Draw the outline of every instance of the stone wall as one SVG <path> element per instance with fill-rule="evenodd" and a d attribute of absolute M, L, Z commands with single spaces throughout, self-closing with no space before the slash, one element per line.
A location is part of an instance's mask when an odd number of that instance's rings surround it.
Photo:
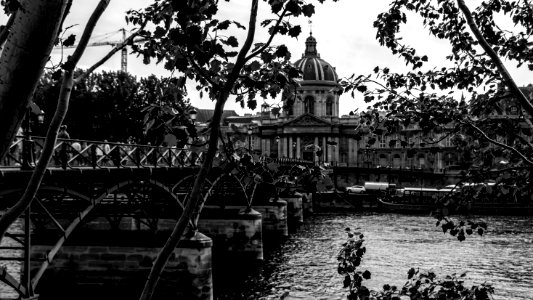
<path fill-rule="evenodd" d="M 254 205 L 254 209 L 259 212 L 262 216 L 263 226 L 263 233 L 265 237 L 275 239 L 288 237 L 288 223 L 287 202 L 283 200 L 274 200 L 271 202 L 266 204 L 258 205 Z"/>
<path fill-rule="evenodd" d="M 248 210 L 231 207 L 226 207 L 222 209 L 218 207 L 205 206 L 198 222 L 198 229 L 213 239 L 215 251 L 220 252 L 220 256 L 226 259 L 235 257 L 241 260 L 263 260 L 262 220 L 261 213 L 254 210 Z"/>
<path fill-rule="evenodd" d="M 74 246 L 64 245 L 52 261 L 38 287 L 37 292 L 41 294 L 41 299 L 91 299 L 113 297 L 117 299 L 137 299 L 141 292 L 148 274 L 159 251 L 160 247 L 134 247 L 78 245 Z M 164 271 L 157 287 L 155 299 L 194 299 L 209 300 L 213 299 L 212 282 L 212 240 L 198 232 L 195 236 L 184 241 L 173 252 Z M 36 272 L 46 254 L 53 246 L 45 245 L 33 245 L 32 250 L 32 272 Z"/>

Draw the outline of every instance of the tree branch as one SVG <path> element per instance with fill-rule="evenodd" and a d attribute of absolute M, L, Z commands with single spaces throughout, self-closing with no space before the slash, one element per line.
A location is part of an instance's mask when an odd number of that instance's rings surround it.
<path fill-rule="evenodd" d="M 122 43 L 115 45 L 116 46 L 102 58 L 81 74 L 81 75 L 74 79 L 74 84 L 77 84 L 85 79 L 92 72 L 103 64 L 117 52 L 121 50 L 125 47 L 131 42 L 133 42 L 133 39 L 139 35 L 140 33 L 144 28 L 146 24 L 146 20 L 141 26 L 139 29 L 134 32 L 123 41 Z"/>
<path fill-rule="evenodd" d="M 511 91 L 517 98 L 529 115 L 533 116 L 533 105 L 526 97 L 519 88 L 514 80 L 508 71 L 503 64 L 501 60 L 495 51 L 491 47 L 483 36 L 477 25 L 476 25 L 474 21 L 471 13 L 469 9 L 465 4 L 464 0 L 457 0 L 458 5 L 461 11 L 462 11 L 471 30 L 476 37 L 480 45 L 488 55 L 499 71 L 507 86 Z"/>
<path fill-rule="evenodd" d="M 193 188 L 188 202 L 187 202 L 183 212 L 168 239 L 155 260 L 140 297 L 139 300 L 149 300 L 151 299 L 160 276 L 170 256 L 178 245 L 189 223 L 200 203 L 201 191 L 204 182 L 211 168 L 213 159 L 216 153 L 218 144 L 218 138 L 224 105 L 229 96 L 229 92 L 233 87 L 244 64 L 246 55 L 250 48 L 255 34 L 255 27 L 257 20 L 258 0 L 252 0 L 248 36 L 239 53 L 234 67 L 228 78 L 223 90 L 218 91 L 214 113 L 211 122 L 211 131 L 209 141 L 209 146 L 203 163 L 195 179 Z"/>
<path fill-rule="evenodd" d="M 2 47 L 6 40 L 9 34 L 11 28 L 16 17 L 18 10 L 11 14 L 6 24 L 0 33 L 0 47 Z"/>
<path fill-rule="evenodd" d="M 33 172 L 29 182 L 20 200 L 5 213 L 0 220 L 0 240 L 4 235 L 8 228 L 27 208 L 31 203 L 35 196 L 40 186 L 50 160 L 53 154 L 57 138 L 59 128 L 67 112 L 69 99 L 73 84 L 72 74 L 76 64 L 72 63 L 65 71 L 56 110 L 49 127 L 41 156 Z M 101 0 L 93 13 L 84 31 L 83 36 L 85 40 L 84 46 L 80 49 L 76 48 L 77 58 L 73 61 L 77 63 L 81 56 L 94 27 L 99 18 L 111 0 Z M 32 283 L 35 285 L 38 283 Z"/>
<path fill-rule="evenodd" d="M 178 52 L 179 51 L 181 55 L 185 56 L 192 65 L 197 72 L 202 76 L 202 78 L 209 82 L 213 87 L 217 88 L 220 86 L 214 82 L 196 62 L 189 54 L 178 48 Z"/>
<path fill-rule="evenodd" d="M 476 131 L 485 139 L 491 143 L 492 143 L 501 147 L 507 149 L 511 151 L 522 158 L 525 162 L 531 165 L 533 165 L 533 161 L 530 160 L 523 154 L 515 148 L 505 144 L 497 141 L 488 137 L 486 133 L 478 127 L 472 123 L 467 121 L 459 121 L 462 123 L 470 126 Z"/>
<path fill-rule="evenodd" d="M 84 52 L 88 44 L 90 38 L 98 20 L 109 4 L 110 0 L 100 0 L 98 4 L 87 23 L 79 43 L 74 52 L 70 58 L 67 62 L 70 66 L 76 66 Z"/>
<path fill-rule="evenodd" d="M 252 58 L 263 52 L 263 51 L 269 47 L 275 35 L 277 34 L 278 30 L 277 28 L 281 22 L 285 15 L 287 11 L 287 10 L 286 6 L 283 11 L 280 15 L 277 21 L 273 31 L 268 40 L 263 46 L 252 53 L 245 58 L 245 62 L 249 61 Z"/>

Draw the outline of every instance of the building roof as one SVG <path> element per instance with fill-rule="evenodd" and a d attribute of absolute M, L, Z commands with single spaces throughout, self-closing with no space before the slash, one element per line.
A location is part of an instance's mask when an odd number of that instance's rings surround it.
<path fill-rule="evenodd" d="M 196 121 L 201 123 L 205 123 L 209 122 L 212 118 L 214 113 L 214 109 L 197 109 L 197 114 Z M 222 116 L 222 121 L 223 121 L 228 117 L 234 116 L 238 116 L 238 114 L 233 110 L 224 110 Z"/>
<path fill-rule="evenodd" d="M 316 81 L 329 81 L 336 82 L 338 78 L 335 68 L 330 64 L 321 58 L 316 49 L 316 40 L 311 34 L 306 41 L 306 49 L 304 54 L 301 59 L 297 60 L 294 64 L 297 68 L 301 70 L 303 74 L 303 80 L 305 81 L 309 80 Z"/>
<path fill-rule="evenodd" d="M 243 124 L 247 124 L 252 123 L 252 121 L 257 119 L 257 117 L 251 116 L 229 116 L 223 120 L 225 121 L 223 122 L 228 123 Z"/>

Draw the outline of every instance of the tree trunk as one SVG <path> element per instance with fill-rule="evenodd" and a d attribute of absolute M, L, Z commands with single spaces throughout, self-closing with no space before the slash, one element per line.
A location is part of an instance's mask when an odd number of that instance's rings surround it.
<path fill-rule="evenodd" d="M 204 182 L 211 168 L 213 160 L 217 151 L 220 128 L 224 106 L 235 83 L 241 70 L 246 62 L 246 56 L 251 47 L 254 38 L 257 18 L 258 0 L 253 0 L 251 7 L 248 31 L 247 37 L 237 57 L 235 65 L 228 77 L 228 79 L 223 88 L 218 92 L 216 101 L 214 114 L 210 123 L 211 131 L 209 139 L 208 150 L 206 154 L 205 159 L 197 175 L 188 201 L 185 206 L 184 210 L 165 244 L 158 254 L 153 266 L 147 279 L 139 300 L 151 300 L 160 276 L 169 258 L 183 236 L 195 212 L 198 212 L 201 204 L 201 190 Z"/>
<path fill-rule="evenodd" d="M 17 17 L 14 21 L 0 57 L 0 161 L 4 157 L 19 128 L 27 107 L 53 47 L 67 4 L 69 0 L 20 0 L 21 7 L 17 13 Z"/>
<path fill-rule="evenodd" d="M 65 69 L 56 110 L 49 127 L 41 156 L 39 160 L 21 199 L 6 212 L 0 219 L 0 240 L 2 239 L 9 226 L 24 212 L 31 203 L 39 188 L 53 153 L 56 142 L 59 129 L 67 113 L 71 92 L 74 85 L 73 73 L 78 62 L 85 50 L 89 39 L 98 20 L 109 4 L 110 0 L 100 0 L 100 1 L 90 18 L 85 28 L 79 43 L 73 55 L 69 57 L 68 65 Z"/>
<path fill-rule="evenodd" d="M 464 15 L 468 25 L 471 30 L 482 48 L 490 58 L 497 68 L 502 78 L 509 89 L 514 95 L 522 106 L 530 116 L 533 116 L 533 104 L 529 100 L 522 92 L 519 88 L 514 79 L 513 79 L 496 52 L 489 44 L 484 37 L 474 20 L 470 10 L 463 0 L 457 0 L 458 5 L 463 14 Z"/>

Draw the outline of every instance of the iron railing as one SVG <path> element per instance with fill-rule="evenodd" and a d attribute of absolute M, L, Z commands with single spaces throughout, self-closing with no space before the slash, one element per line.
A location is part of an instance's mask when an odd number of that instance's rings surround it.
<path fill-rule="evenodd" d="M 49 168 L 60 168 L 64 169 L 77 168 L 113 168 L 136 167 L 192 167 L 199 166 L 204 162 L 204 148 L 192 148 L 186 149 L 182 148 L 120 143 L 101 141 L 94 141 L 70 139 L 58 139 L 54 149 L 54 154 L 48 165 Z M 40 158 L 44 145 L 45 137 L 33 137 L 29 140 L 22 137 L 17 137 L 10 147 L 9 151 L 4 159 L 0 163 L 0 167 L 9 168 L 31 169 Z M 217 156 L 221 156 L 220 152 Z"/>

